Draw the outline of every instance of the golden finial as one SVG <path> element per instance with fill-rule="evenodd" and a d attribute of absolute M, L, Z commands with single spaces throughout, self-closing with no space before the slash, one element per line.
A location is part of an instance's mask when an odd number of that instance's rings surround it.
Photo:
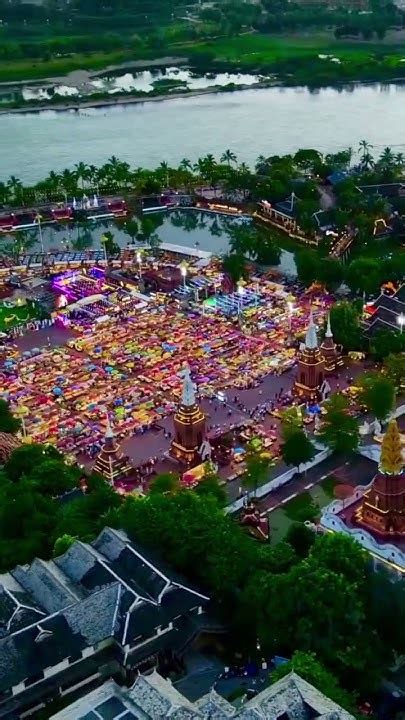
<path fill-rule="evenodd" d="M 384 473 L 395 475 L 401 473 L 404 464 L 402 455 L 401 438 L 396 420 L 392 420 L 389 424 L 383 438 L 381 450 L 380 466 L 380 470 Z"/>

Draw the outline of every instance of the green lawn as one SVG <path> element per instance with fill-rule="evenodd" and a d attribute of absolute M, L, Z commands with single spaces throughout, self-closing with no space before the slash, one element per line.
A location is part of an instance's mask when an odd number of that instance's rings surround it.
<path fill-rule="evenodd" d="M 221 38 L 210 41 L 182 43 L 173 43 L 160 50 L 140 48 L 136 50 L 101 51 L 73 54 L 69 57 L 53 58 L 48 61 L 24 59 L 12 61 L 1 61 L 0 66 L 0 82 L 36 79 L 60 76 L 77 69 L 101 70 L 108 66 L 133 61 L 139 59 L 150 59 L 165 55 L 192 57 L 194 53 L 208 50 L 214 53 L 216 58 L 220 60 L 245 66 L 246 68 L 263 65 L 290 58 L 303 58 L 321 54 L 330 54 L 360 65 L 368 62 L 373 54 L 385 53 L 387 64 L 391 59 L 394 66 L 405 54 L 404 45 L 397 42 L 387 43 L 370 43 L 341 40 L 336 40 L 331 33 L 324 32 L 311 35 L 273 35 L 247 34 L 230 38 Z"/>
<path fill-rule="evenodd" d="M 34 60 L 27 59 L 12 61 L 2 61 L 0 64 L 0 82 L 5 82 L 40 79 L 51 77 L 62 76 L 75 70 L 102 70 L 109 65 L 116 64 L 136 59 L 131 53 L 122 51 L 116 51 L 112 52 L 105 52 L 83 53 L 75 54 L 70 57 L 54 58 L 48 61 Z"/>
<path fill-rule="evenodd" d="M 26 320 L 38 318 L 40 315 L 33 307 L 27 305 L 23 306 L 7 307 L 2 303 L 0 303 L 0 331 L 4 332 Z M 7 318 L 9 321 L 5 322 Z"/>
<path fill-rule="evenodd" d="M 324 54 L 333 54 L 342 59 L 352 60 L 357 62 L 367 60 L 372 54 L 383 52 L 404 57 L 404 46 L 400 44 L 384 45 L 380 43 L 366 43 L 335 39 L 332 34 L 320 33 L 313 35 L 296 35 L 276 36 L 253 34 L 221 39 L 200 43 L 187 48 L 191 55 L 194 51 L 209 50 L 215 53 L 218 59 L 230 61 L 237 61 L 243 64 L 252 64 L 269 63 L 294 56 L 299 57 L 311 56 L 315 53 Z"/>
<path fill-rule="evenodd" d="M 333 489 L 336 482 L 333 477 L 328 477 L 307 491 L 305 491 L 282 506 L 269 513 L 269 517 L 271 537 L 271 543 L 275 544 L 283 540 L 291 524 L 295 522 L 302 522 L 306 519 L 312 519 L 313 515 L 312 508 L 314 504 L 321 509 L 330 503 L 333 499 Z"/>

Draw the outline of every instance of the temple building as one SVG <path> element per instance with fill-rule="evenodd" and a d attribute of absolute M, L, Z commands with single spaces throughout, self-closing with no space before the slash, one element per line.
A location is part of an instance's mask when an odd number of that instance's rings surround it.
<path fill-rule="evenodd" d="M 323 509 L 319 524 L 320 528 L 327 532 L 338 532 L 347 534 L 354 539 L 370 554 L 370 558 L 375 569 L 382 567 L 388 570 L 393 580 L 404 580 L 405 576 L 405 477 L 402 439 L 396 421 L 392 419 L 383 438 L 377 471 L 366 485 L 353 486 L 353 494 L 341 500 L 335 499 Z"/>
<path fill-rule="evenodd" d="M 325 369 L 325 363 L 318 345 L 317 333 L 313 318 L 312 310 L 311 310 L 309 323 L 305 339 L 305 343 L 302 344 L 298 353 L 298 358 L 296 379 L 293 388 L 293 392 L 305 401 L 314 402 L 319 401 L 321 394 L 321 387 L 324 381 Z"/>
<path fill-rule="evenodd" d="M 127 477 L 133 470 L 132 466 L 128 463 L 128 458 L 122 455 L 115 441 L 114 435 L 108 416 L 107 418 L 107 426 L 104 443 L 102 448 L 96 459 L 95 463 L 92 469 L 94 473 L 99 473 L 112 485 L 117 481 Z"/>
<path fill-rule="evenodd" d="M 205 436 L 206 417 L 196 401 L 195 388 L 190 373 L 190 369 L 187 364 L 182 373 L 183 377 L 183 382 L 182 395 L 179 407 L 174 417 L 174 439 L 171 444 L 170 451 L 170 456 L 180 463 L 189 467 L 200 463 L 201 459 L 199 450 L 203 443 Z"/>
<path fill-rule="evenodd" d="M 293 671 L 236 707 L 213 688 L 196 701 L 189 699 L 176 688 L 170 680 L 163 678 L 156 670 L 145 674 L 138 674 L 131 687 L 119 686 L 114 680 L 110 680 L 52 716 L 50 720 L 96 720 L 101 717 L 116 720 L 165 720 L 171 718 L 175 720 L 288 720 L 355 720 L 352 715 L 307 682 Z"/>
<path fill-rule="evenodd" d="M 337 346 L 334 340 L 330 322 L 330 315 L 328 315 L 327 326 L 325 336 L 320 348 L 320 352 L 324 362 L 324 371 L 327 375 L 335 372 L 337 367 L 341 362 L 340 354 L 338 351 Z"/>
<path fill-rule="evenodd" d="M 393 536 L 405 536 L 405 475 L 400 434 L 396 420 L 391 420 L 382 441 L 381 456 L 378 471 L 374 478 L 371 486 L 364 494 L 362 503 L 355 514 L 355 522 L 370 531 L 386 538 Z"/>

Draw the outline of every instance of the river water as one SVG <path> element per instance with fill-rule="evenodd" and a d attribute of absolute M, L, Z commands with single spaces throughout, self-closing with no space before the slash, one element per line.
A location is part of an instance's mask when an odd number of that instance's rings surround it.
<path fill-rule="evenodd" d="M 113 154 L 134 166 L 155 167 L 163 160 L 176 165 L 184 156 L 193 161 L 204 154 L 212 153 L 218 157 L 228 147 L 237 154 L 239 159 L 253 164 L 258 155 L 282 154 L 295 151 L 300 147 L 315 147 L 322 151 L 334 151 L 349 146 L 356 148 L 363 137 L 373 144 L 376 153 L 388 145 L 402 152 L 405 148 L 405 85 L 384 85 L 353 86 L 339 89 L 329 88 L 311 92 L 306 88 L 277 88 L 240 91 L 107 108 L 65 112 L 47 111 L 36 114 L 0 114 L 0 180 L 14 174 L 25 182 L 38 181 L 51 170 L 59 171 L 80 161 L 98 166 Z"/>

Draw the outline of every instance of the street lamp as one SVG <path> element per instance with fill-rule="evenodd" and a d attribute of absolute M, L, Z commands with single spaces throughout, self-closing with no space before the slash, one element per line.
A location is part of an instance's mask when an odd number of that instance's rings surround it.
<path fill-rule="evenodd" d="M 107 238 L 105 234 L 103 234 L 101 238 L 101 243 L 103 244 L 104 254 L 104 259 L 106 264 L 108 264 L 107 250 L 106 246 Z"/>
<path fill-rule="evenodd" d="M 405 323 L 405 315 L 401 313 L 398 317 L 397 320 L 398 325 L 399 323 L 401 335 L 403 331 L 403 327 Z"/>
<path fill-rule="evenodd" d="M 136 260 L 138 264 L 139 268 L 139 279 L 141 279 L 142 275 L 141 268 L 142 256 L 139 250 L 136 253 Z"/>
<path fill-rule="evenodd" d="M 183 264 L 180 269 L 182 277 L 183 277 L 183 285 L 184 289 L 186 288 L 186 284 L 187 268 L 185 264 Z"/>
<path fill-rule="evenodd" d="M 38 212 L 35 217 L 35 221 L 37 222 L 38 226 L 40 241 L 41 247 L 41 251 L 43 255 L 44 253 L 44 248 L 43 241 L 42 228 L 41 223 L 42 217 Z"/>
<path fill-rule="evenodd" d="M 289 331 L 291 334 L 292 326 L 292 318 L 294 310 L 294 305 L 292 301 L 288 301 L 287 303 L 287 307 L 289 316 Z"/>
<path fill-rule="evenodd" d="M 243 305 L 243 301 L 244 289 L 242 284 L 240 283 L 239 282 L 237 289 L 239 297 L 238 308 L 238 313 L 239 315 L 242 311 Z"/>

